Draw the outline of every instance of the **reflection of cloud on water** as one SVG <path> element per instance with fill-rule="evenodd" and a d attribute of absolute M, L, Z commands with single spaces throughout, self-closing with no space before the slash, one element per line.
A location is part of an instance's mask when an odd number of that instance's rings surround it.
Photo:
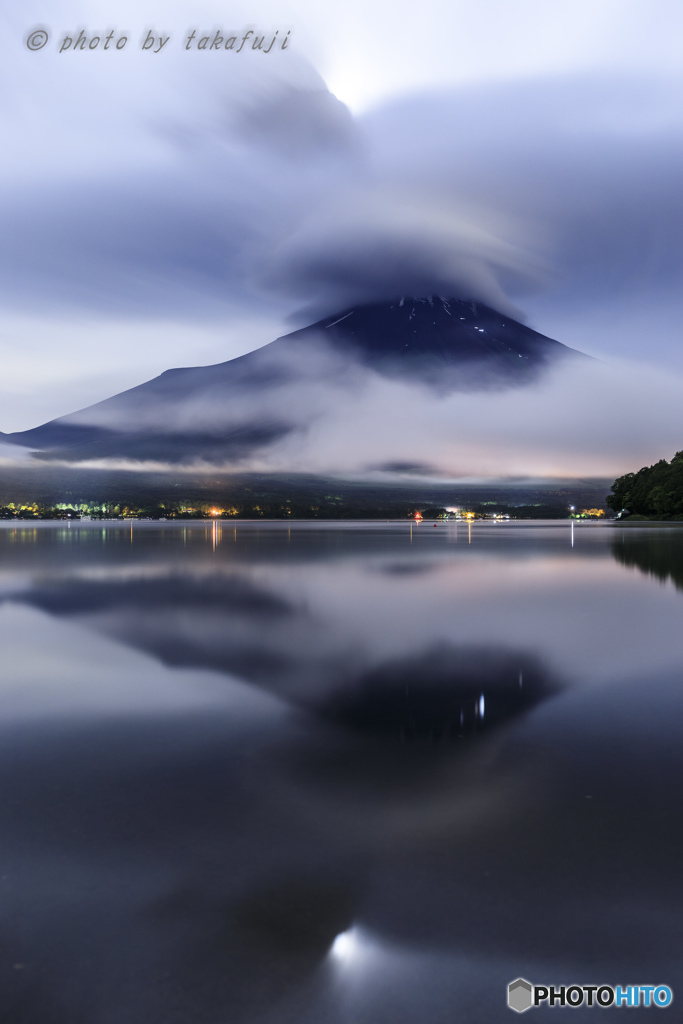
<path fill-rule="evenodd" d="M 0 776 L 12 782 L 0 788 L 4 848 L 3 871 L 23 926 L 5 914 L 0 938 L 23 968 L 8 977 L 5 1002 L 17 1020 L 103 1019 L 104 1012 L 133 1024 L 189 1019 L 198 1024 L 290 1020 L 331 1024 L 411 1024 L 444 1007 L 474 1022 L 496 1020 L 505 981 L 538 966 L 559 979 L 657 969 L 674 987 L 683 981 L 678 961 L 681 834 L 671 808 L 680 802 L 680 688 L 672 681 L 649 679 L 646 695 L 641 682 L 567 691 L 465 753 L 396 747 L 306 721 L 280 718 L 274 728 L 235 729 L 233 711 L 108 722 L 53 731 L 23 724 L 0 751 Z M 335 750 L 336 773 L 320 771 L 323 755 Z M 51 1017 L 38 1004 L 46 990 L 53 995 Z M 632 827 L 634 800 L 640 827 Z"/>
<path fill-rule="evenodd" d="M 150 654 L 169 666 L 207 669 L 246 679 L 290 701 L 313 708 L 394 661 L 408 661 L 441 647 L 513 650 L 541 660 L 549 677 L 588 684 L 634 671 L 668 670 L 683 658 L 676 594 L 639 574 L 632 574 L 626 587 L 624 568 L 611 554 L 619 527 L 577 527 L 571 547 L 569 524 L 424 528 L 411 529 L 409 523 L 352 525 L 240 524 L 218 528 L 216 543 L 210 526 L 137 525 L 53 527 L 2 530 L 0 593 Z M 652 606 L 648 646 L 642 644 L 642 601 Z"/>
<path fill-rule="evenodd" d="M 357 902 L 357 895 L 352 884 L 344 884 L 342 879 L 323 881 L 301 876 L 283 877 L 259 891 L 249 893 L 232 908 L 232 923 L 238 943 L 285 953 L 309 953 L 318 957 L 325 956 L 331 951 L 340 957 L 344 953 L 338 937 L 349 934 L 353 918 L 353 909 Z M 350 951 L 346 942 L 346 955 Z"/>
<path fill-rule="evenodd" d="M 77 623 L 59 621 L 39 610 L 5 601 L 0 606 L 0 645 L 3 651 L 0 685 L 4 725 L 30 720 L 56 720 L 69 721 L 102 717 L 196 712 L 208 708 L 229 709 L 245 723 L 251 719 L 261 720 L 282 714 L 283 706 L 273 698 L 246 685 L 237 678 L 201 670 L 168 670 L 146 654 L 96 634 Z"/>

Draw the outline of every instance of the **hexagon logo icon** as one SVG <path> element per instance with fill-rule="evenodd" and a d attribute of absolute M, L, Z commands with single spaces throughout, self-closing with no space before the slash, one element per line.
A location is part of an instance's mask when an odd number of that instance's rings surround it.
<path fill-rule="evenodd" d="M 509 984 L 508 989 L 508 1006 L 515 1011 L 521 1013 L 531 1008 L 533 1001 L 533 986 L 523 978 L 519 978 Z"/>

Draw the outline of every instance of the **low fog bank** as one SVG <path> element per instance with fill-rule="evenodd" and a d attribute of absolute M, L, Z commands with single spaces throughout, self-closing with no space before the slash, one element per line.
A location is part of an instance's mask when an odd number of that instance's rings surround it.
<path fill-rule="evenodd" d="M 0 467 L 25 466 L 29 463 L 31 454 L 29 450 L 20 448 L 17 445 L 5 442 L 4 435 L 0 435 Z"/>
<path fill-rule="evenodd" d="M 140 408 L 134 391 L 68 418 L 80 428 L 105 428 L 118 453 L 107 458 L 78 445 L 51 453 L 63 465 L 79 463 L 81 469 L 180 473 L 300 474 L 381 481 L 431 480 L 538 479 L 601 477 L 610 479 L 672 455 L 683 446 L 680 423 L 681 378 L 658 370 L 594 360 L 563 360 L 534 386 L 441 395 L 425 385 L 383 377 L 358 363 L 345 361 L 325 348 L 298 350 L 293 346 L 286 361 L 280 353 L 264 354 L 257 373 L 225 390 L 216 374 L 198 368 L 194 389 L 175 391 L 173 374 L 162 377 L 153 397 Z M 148 449 L 164 455 L 135 458 L 125 453 L 128 436 L 145 436 Z M 239 454 L 228 454 L 234 436 L 248 436 L 254 437 Z M 25 462 L 25 449 L 3 448 Z M 270 424 L 280 425 L 268 435 L 254 432 Z M 183 447 L 173 448 L 181 431 Z M 211 441 L 210 453 L 203 449 L 208 435 Z"/>
<path fill-rule="evenodd" d="M 447 479 L 486 478 L 613 477 L 674 454 L 682 445 L 680 402 L 683 380 L 670 374 L 625 363 L 610 365 L 596 361 L 564 362 L 537 385 L 501 391 L 490 390 L 439 396 L 424 388 L 371 375 L 361 390 L 341 397 L 331 389 L 324 416 L 317 415 L 264 452 L 247 460 L 250 471 L 285 471 L 392 476 L 392 466 L 404 473 L 414 464 L 418 476 Z"/>

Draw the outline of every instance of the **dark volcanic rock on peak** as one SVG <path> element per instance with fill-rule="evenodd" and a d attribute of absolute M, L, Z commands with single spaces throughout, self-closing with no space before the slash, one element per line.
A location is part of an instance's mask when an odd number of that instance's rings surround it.
<path fill-rule="evenodd" d="M 438 297 L 404 298 L 388 304 L 380 303 L 358 307 L 327 318 L 287 337 L 301 339 L 324 332 L 325 336 L 334 346 L 355 354 L 368 366 L 390 375 L 421 379 L 443 390 L 514 386 L 535 379 L 548 364 L 559 358 L 581 354 L 480 303 Z"/>

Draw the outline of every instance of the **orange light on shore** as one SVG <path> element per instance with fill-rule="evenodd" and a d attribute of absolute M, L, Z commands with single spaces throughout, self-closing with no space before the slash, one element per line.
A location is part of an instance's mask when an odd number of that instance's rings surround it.
<path fill-rule="evenodd" d="M 219 510 L 215 509 L 212 509 L 210 513 L 211 515 L 215 516 L 219 515 Z"/>

